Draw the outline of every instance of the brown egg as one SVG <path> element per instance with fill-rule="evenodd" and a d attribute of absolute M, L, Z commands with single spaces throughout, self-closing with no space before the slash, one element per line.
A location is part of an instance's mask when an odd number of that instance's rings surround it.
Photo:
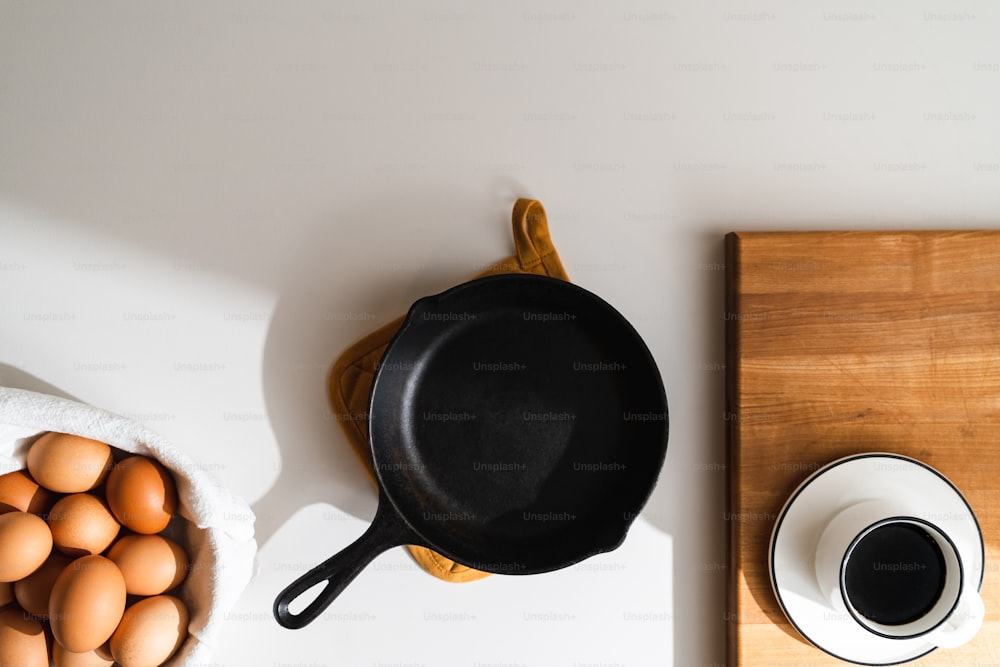
<path fill-rule="evenodd" d="M 13 582 L 28 576 L 42 565 L 52 551 L 52 535 L 44 520 L 33 514 L 16 511 L 0 515 L 0 582 Z"/>
<path fill-rule="evenodd" d="M 48 645 L 43 625 L 40 621 L 33 619 L 22 609 L 14 605 L 0 610 L 0 665 L 16 667 L 49 667 Z"/>
<path fill-rule="evenodd" d="M 153 534 L 162 531 L 168 524 L 177 507 L 177 491 L 171 474 L 158 462 L 143 456 L 131 456 L 118 463 L 109 475 L 107 482 L 106 493 L 109 506 L 121 524 L 138 533 Z"/>
<path fill-rule="evenodd" d="M 54 582 L 63 569 L 72 562 L 71 558 L 54 550 L 43 565 L 25 578 L 18 581 L 13 584 L 15 594 L 18 604 L 29 613 L 39 617 L 47 617 L 49 608 L 49 598 Z"/>
<path fill-rule="evenodd" d="M 101 553 L 110 546 L 120 531 L 120 526 L 104 501 L 88 493 L 79 493 L 65 496 L 54 505 L 49 513 L 48 524 L 51 530 L 55 547 L 64 554 L 75 557 Z"/>
<path fill-rule="evenodd" d="M 127 592 L 132 595 L 150 596 L 162 594 L 178 585 L 185 578 L 189 564 L 188 558 L 183 548 L 174 541 L 159 535 L 128 535 L 119 539 L 109 550 L 107 555 L 122 571 L 125 580 Z"/>
<path fill-rule="evenodd" d="M 111 637 L 122 618 L 125 609 L 126 597 L 124 578 L 115 564 L 104 556 L 92 555 L 76 559 L 57 577 L 50 596 L 49 611 L 49 621 L 55 640 L 70 652 L 82 653 L 96 649 L 102 645 Z"/>
<path fill-rule="evenodd" d="M 116 662 L 123 667 L 154 667 L 168 660 L 177 650 L 186 638 L 189 613 L 183 602 L 174 596 L 161 595 L 142 599 L 127 609 L 111 639 L 111 652 Z"/>
<path fill-rule="evenodd" d="M 15 600 L 14 589 L 14 584 L 10 582 L 0 582 L 0 609 Z"/>
<path fill-rule="evenodd" d="M 56 641 L 53 647 L 53 663 L 54 667 L 112 667 L 114 662 L 106 645 L 94 650 L 81 653 L 77 653 L 69 652 Z"/>
<path fill-rule="evenodd" d="M 28 451 L 27 462 L 28 469 L 33 479 L 47 489 L 62 493 L 76 493 L 90 490 L 102 482 L 108 474 L 113 463 L 111 448 L 105 443 L 69 434 L 50 432 L 42 436 L 32 444 Z"/>
<path fill-rule="evenodd" d="M 0 476 L 0 514 L 12 511 L 23 511 L 43 516 L 47 514 L 56 499 L 56 495 L 42 487 L 33 480 L 25 470 L 18 470 Z"/>

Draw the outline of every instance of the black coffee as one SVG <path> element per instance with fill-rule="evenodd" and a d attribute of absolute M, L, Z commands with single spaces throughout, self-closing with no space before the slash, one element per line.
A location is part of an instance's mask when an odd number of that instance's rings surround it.
<path fill-rule="evenodd" d="M 852 605 L 865 618 L 884 625 L 902 625 L 917 620 L 931 610 L 943 591 L 945 580 L 945 562 L 941 549 L 929 533 L 918 525 L 900 522 L 883 525 L 873 530 L 860 540 L 850 555 L 845 571 L 845 590 Z"/>

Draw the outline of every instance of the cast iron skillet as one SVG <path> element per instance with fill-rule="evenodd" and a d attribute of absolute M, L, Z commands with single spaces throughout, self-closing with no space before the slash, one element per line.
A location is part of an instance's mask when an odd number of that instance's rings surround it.
<path fill-rule="evenodd" d="M 477 279 L 416 302 L 384 355 L 372 386 L 368 414 L 370 452 L 379 487 L 378 510 L 371 526 L 357 541 L 299 578 L 277 596 L 273 611 L 279 624 L 298 629 L 313 621 L 373 558 L 394 545 L 422 545 L 474 569 L 501 574 L 535 574 L 559 569 L 619 546 L 656 483 L 666 452 L 668 429 L 666 398 L 660 374 L 644 342 L 621 314 L 597 296 L 571 283 L 542 276 L 512 274 Z M 298 614 L 288 610 L 294 598 L 326 580 L 321 593 Z"/>

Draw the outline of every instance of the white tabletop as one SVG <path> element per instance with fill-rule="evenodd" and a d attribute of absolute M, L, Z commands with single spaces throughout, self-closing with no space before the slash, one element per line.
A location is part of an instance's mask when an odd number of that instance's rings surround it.
<path fill-rule="evenodd" d="M 646 3 L 630 2 L 74 3 L 0 3 L 0 381 L 54 390 L 136 418 L 166 436 L 249 501 L 257 515 L 260 570 L 229 619 L 213 665 L 707 666 L 725 663 L 724 232 L 739 229 L 891 229 L 996 227 L 1000 214 L 1000 11 L 992 2 Z M 325 403 L 328 364 L 350 343 L 402 313 L 415 298 L 447 288 L 512 253 L 509 211 L 516 197 L 538 197 L 548 210 L 552 235 L 572 279 L 616 305 L 646 338 L 664 377 L 671 413 L 670 448 L 659 486 L 621 549 L 557 573 L 447 585 L 420 571 L 401 548 L 382 555 L 312 626 L 284 630 L 271 619 L 271 600 L 293 578 L 359 536 L 375 512 L 375 493 Z"/>

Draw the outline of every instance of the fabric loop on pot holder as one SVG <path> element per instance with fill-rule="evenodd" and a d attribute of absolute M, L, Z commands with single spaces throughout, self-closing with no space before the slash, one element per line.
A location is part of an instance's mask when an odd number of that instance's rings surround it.
<path fill-rule="evenodd" d="M 332 365 L 328 378 L 328 396 L 334 416 L 343 429 L 348 440 L 374 483 L 375 479 L 372 468 L 368 443 L 367 404 L 374 375 L 387 346 L 404 321 L 405 316 L 400 316 L 352 345 L 340 355 Z M 531 199 L 518 199 L 512 211 L 512 224 L 516 255 L 492 265 L 476 277 L 507 273 L 526 273 L 537 274 L 569 280 L 551 239 L 545 209 L 539 201 Z M 445 581 L 464 582 L 482 578 L 489 575 L 457 563 L 429 549 L 410 545 L 409 551 L 418 564 L 429 573 Z"/>

